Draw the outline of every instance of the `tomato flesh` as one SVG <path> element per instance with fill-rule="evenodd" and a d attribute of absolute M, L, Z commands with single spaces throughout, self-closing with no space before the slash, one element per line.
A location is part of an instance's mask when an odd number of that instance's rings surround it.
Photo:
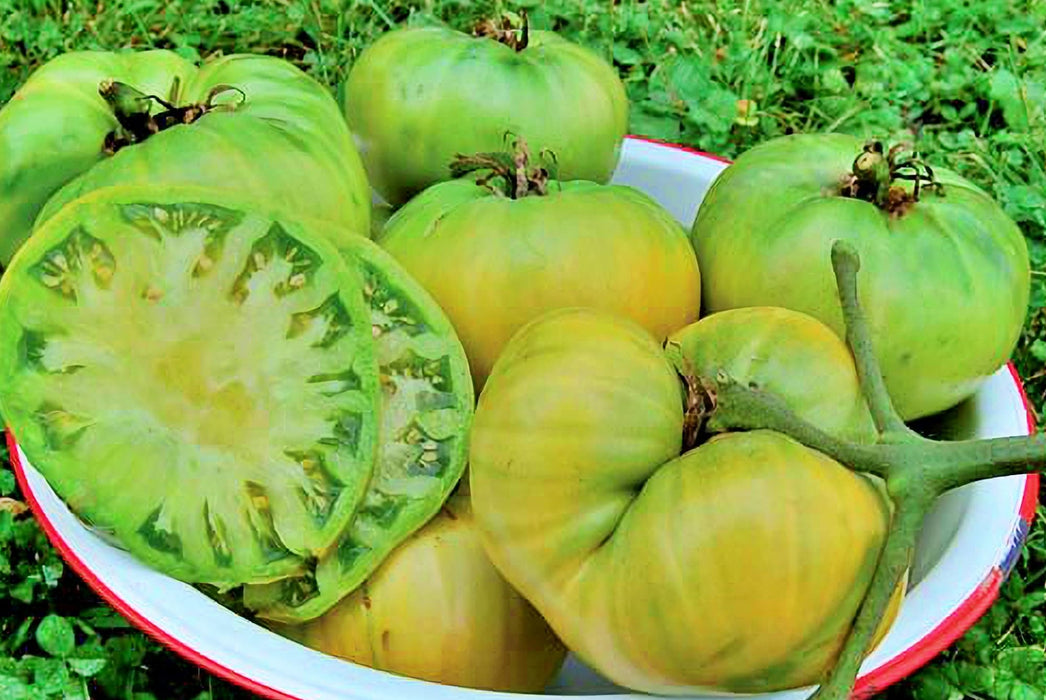
<path fill-rule="evenodd" d="M 0 282 L 0 406 L 26 454 L 71 508 L 97 527 L 110 531 L 133 553 L 160 570 L 187 581 L 223 583 L 271 580 L 302 568 L 302 559 L 325 550 L 348 522 L 368 483 L 378 441 L 378 371 L 360 280 L 327 242 L 306 235 L 295 225 L 242 209 L 154 193 L 149 198 L 137 194 L 70 205 L 37 232 Z"/>

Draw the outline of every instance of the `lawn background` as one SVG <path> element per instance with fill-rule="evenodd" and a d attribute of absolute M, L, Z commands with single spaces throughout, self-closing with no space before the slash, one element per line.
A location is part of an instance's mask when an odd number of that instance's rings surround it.
<path fill-rule="evenodd" d="M 1046 399 L 1046 3 L 860 0 L 834 3 L 758 0 L 748 2 L 555 0 L 535 2 L 265 0 L 251 3 L 234 0 L 0 0 L 0 104 L 5 103 L 34 67 L 68 50 L 164 47 L 198 60 L 225 53 L 252 51 L 288 58 L 336 91 L 360 51 L 379 34 L 398 25 L 445 22 L 465 30 L 483 15 L 527 8 L 534 28 L 551 28 L 613 60 L 626 83 L 632 104 L 631 131 L 731 157 L 768 138 L 797 131 L 835 131 L 914 142 L 932 163 L 954 168 L 992 193 L 1026 234 L 1034 270 L 1028 325 L 1014 357 L 1040 416 Z M 250 697 L 160 649 L 128 626 L 63 566 L 21 505 L 5 454 L 0 449 L 0 698 L 220 699 Z M 1046 540 L 1042 507 L 1021 559 L 997 603 L 969 633 L 919 674 L 887 692 L 890 698 L 1034 700 L 1046 699 Z"/>

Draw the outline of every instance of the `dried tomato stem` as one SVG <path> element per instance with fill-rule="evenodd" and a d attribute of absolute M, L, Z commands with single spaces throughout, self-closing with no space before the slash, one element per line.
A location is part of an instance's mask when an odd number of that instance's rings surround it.
<path fill-rule="evenodd" d="M 887 602 L 909 563 L 916 536 L 927 511 L 943 492 L 982 479 L 1046 470 L 1046 435 L 947 442 L 926 439 L 908 428 L 894 409 L 873 352 L 869 328 L 858 301 L 856 276 L 860 267 L 858 254 L 851 245 L 838 240 L 832 248 L 832 262 L 840 293 L 849 344 L 856 363 L 864 394 L 873 415 L 879 434 L 876 444 L 858 444 L 834 438 L 796 416 L 780 399 L 722 376 L 715 378 L 716 407 L 706 426 L 713 431 L 767 429 L 779 431 L 857 471 L 872 473 L 885 479 L 887 492 L 895 507 L 890 530 L 864 600 L 838 660 L 814 697 L 841 700 L 849 696 L 861 664 L 886 609 Z"/>
<path fill-rule="evenodd" d="M 103 80 L 99 86 L 99 94 L 109 104 L 119 127 L 107 134 L 103 143 L 103 152 L 112 155 L 125 146 L 141 142 L 153 135 L 173 126 L 193 123 L 209 112 L 221 109 L 235 109 L 246 101 L 246 93 L 232 85 L 218 85 L 212 88 L 204 101 L 183 106 L 178 106 L 155 95 L 148 95 L 127 84 L 112 80 Z M 214 104 L 214 99 L 225 92 L 236 92 L 241 100 L 237 103 Z M 177 95 L 179 83 L 176 79 L 171 88 L 171 100 Z M 164 110 L 154 114 L 152 110 L 154 104 L 160 105 Z"/>
<path fill-rule="evenodd" d="M 473 36 L 491 38 L 511 48 L 517 52 L 523 51 L 529 44 L 530 35 L 529 28 L 529 19 L 525 10 L 521 10 L 519 14 L 521 21 L 521 27 L 517 28 L 511 16 L 503 16 L 500 21 L 489 19 L 482 20 L 476 24 L 473 30 Z"/>
<path fill-rule="evenodd" d="M 866 145 L 862 153 L 858 155 L 853 164 L 852 173 L 855 180 L 855 190 L 852 196 L 870 201 L 881 207 L 885 205 L 891 180 L 890 170 L 881 142 L 873 142 Z"/>
<path fill-rule="evenodd" d="M 150 113 L 154 99 L 159 99 L 151 97 L 124 83 L 111 80 L 103 80 L 99 86 L 99 93 L 112 109 L 116 119 L 122 123 L 128 118 L 147 116 Z M 166 106 L 171 107 L 164 102 L 159 101 Z"/>
<path fill-rule="evenodd" d="M 479 178 L 476 183 L 512 199 L 518 199 L 534 195 L 543 196 L 547 194 L 550 176 L 547 168 L 541 166 L 529 167 L 530 153 L 524 138 L 517 138 L 512 152 L 488 152 L 469 155 L 457 154 L 449 166 L 451 178 L 458 178 L 476 172 L 488 171 L 488 175 Z M 502 185 L 500 190 L 491 185 L 490 181 L 495 178 L 500 178 Z"/>
<path fill-rule="evenodd" d="M 475 172 L 487 172 L 487 175 L 477 180 L 477 184 L 487 187 L 493 191 L 499 192 L 488 183 L 494 178 L 501 178 L 503 185 L 502 193 L 507 197 L 515 198 L 516 189 L 515 184 L 515 167 L 511 154 L 496 152 L 490 153 L 479 153 L 471 155 L 458 154 L 449 166 L 451 177 L 456 179 Z"/>
<path fill-rule="evenodd" d="M 886 151 L 880 141 L 871 141 L 866 144 L 853 163 L 851 172 L 843 177 L 840 192 L 843 196 L 865 200 L 894 216 L 900 216 L 907 212 L 915 202 L 919 201 L 922 187 L 930 187 L 939 194 L 943 194 L 943 188 L 934 176 L 933 170 L 916 156 L 903 161 L 898 161 L 898 155 L 908 149 L 905 144 L 898 144 Z M 912 181 L 914 185 L 912 193 L 894 184 L 898 180 Z"/>
<path fill-rule="evenodd" d="M 710 416 L 714 415 L 717 401 L 715 385 L 699 376 L 692 363 L 683 353 L 679 343 L 669 339 L 664 345 L 664 349 L 684 385 L 684 420 L 681 452 L 685 453 L 701 444 L 706 439 L 706 423 Z"/>

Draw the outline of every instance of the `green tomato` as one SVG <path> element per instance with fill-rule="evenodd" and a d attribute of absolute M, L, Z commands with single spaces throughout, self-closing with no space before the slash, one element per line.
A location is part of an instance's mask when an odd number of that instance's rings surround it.
<path fill-rule="evenodd" d="M 308 609 L 319 615 L 368 576 L 396 545 L 436 514 L 462 475 L 474 398 L 463 349 L 436 303 L 383 251 L 366 237 L 351 235 L 340 252 L 323 224 L 303 223 L 247 198 L 232 198 L 208 188 L 155 186 L 109 189 L 71 203 L 35 231 L 0 282 L 0 409 L 29 459 L 76 514 L 113 536 L 143 562 L 181 580 L 229 586 L 253 584 L 287 596 L 270 602 L 303 620 Z"/>
<path fill-rule="evenodd" d="M 844 342 L 822 323 L 807 315 L 778 307 L 749 307 L 712 314 L 672 334 L 666 344 L 666 351 L 681 375 L 714 379 L 721 371 L 738 382 L 783 398 L 790 409 L 803 419 L 838 437 L 855 442 L 870 443 L 876 439 L 876 430 L 855 371 L 852 356 Z"/>
<path fill-rule="evenodd" d="M 301 573 L 266 585 L 245 586 L 244 601 L 262 618 L 294 623 L 318 617 L 359 586 L 401 541 L 435 515 L 459 480 L 465 468 L 469 430 L 475 398 L 465 353 L 447 317 L 420 285 L 382 249 L 367 239 L 353 236 L 345 257 L 355 263 L 363 282 L 363 295 L 370 312 L 370 333 L 374 343 L 382 389 L 379 432 L 380 444 L 369 484 L 353 518 L 331 547 Z"/>
<path fill-rule="evenodd" d="M 531 31 L 527 46 L 517 49 L 491 38 L 473 36 L 443 28 L 428 27 L 393 30 L 365 50 L 354 64 L 344 90 L 344 110 L 375 190 L 392 204 L 401 204 L 428 186 L 450 178 L 449 166 L 455 155 L 504 150 L 507 131 L 526 140 L 535 154 L 547 148 L 555 155 L 558 179 L 607 182 L 615 169 L 628 121 L 628 103 L 624 88 L 614 69 L 595 54 L 548 31 Z"/>
<path fill-rule="evenodd" d="M 220 58 L 199 68 L 169 51 L 156 50 L 137 53 L 79 52 L 59 56 L 36 71 L 0 112 L 0 263 L 7 264 L 38 221 L 46 220 L 67 202 L 99 189 L 144 183 L 206 187 L 236 196 L 245 195 L 295 215 L 337 224 L 338 235 L 369 234 L 370 191 L 360 160 L 337 104 L 324 87 L 284 60 L 258 55 L 236 55 Z M 212 99 L 217 107 L 189 124 L 178 124 L 109 154 L 104 149 L 108 134 L 120 127 L 112 105 L 100 95 L 100 84 L 110 80 L 127 85 L 143 95 L 154 95 L 177 107 L 206 103 L 212 90 L 226 85 L 237 89 L 222 91 Z M 156 101 L 133 98 L 129 103 L 156 116 L 167 110 Z"/>
<path fill-rule="evenodd" d="M 465 348 L 476 387 L 481 387 L 505 344 L 520 327 L 552 309 L 575 306 L 592 307 L 628 316 L 660 339 L 696 320 L 700 303 L 700 272 L 683 229 L 660 205 L 631 187 L 579 181 L 548 184 L 548 195 L 533 194 L 514 200 L 465 179 L 434 185 L 402 208 L 389 221 L 379 241 L 433 296 L 451 319 Z"/>
<path fill-rule="evenodd" d="M 291 574 L 329 546 L 350 521 L 367 488 L 378 446 L 380 379 L 361 279 L 329 242 L 298 224 L 276 220 L 203 189 L 140 188 L 72 203 L 35 231 L 0 281 L 0 410 L 31 462 L 77 515 L 113 535 L 141 561 L 180 580 L 230 585 L 250 581 L 263 582 Z"/>
<path fill-rule="evenodd" d="M 862 140 L 842 135 L 797 135 L 776 139 L 747 151 L 717 179 L 703 201 L 691 233 L 702 271 L 704 308 L 712 312 L 738 307 L 776 305 L 810 314 L 845 335 L 830 259 L 830 247 L 835 239 L 848 239 L 860 253 L 859 296 L 872 330 L 874 347 L 891 397 L 905 420 L 943 411 L 971 395 L 984 380 L 1006 362 L 1019 336 L 1028 304 L 1030 269 L 1024 236 L 989 195 L 962 178 L 943 169 L 935 170 L 941 189 L 923 184 L 917 201 L 913 201 L 911 184 L 886 183 L 885 163 L 876 158 L 885 199 L 882 205 L 845 195 L 843 184 L 862 149 Z"/>
<path fill-rule="evenodd" d="M 566 650 L 536 610 L 506 582 L 483 551 L 467 495 L 456 495 L 420 530 L 398 546 L 367 581 L 320 618 L 299 626 L 275 625 L 275 630 L 316 650 L 376 669 L 443 684 L 509 692 L 541 692 L 564 661 Z"/>
<path fill-rule="evenodd" d="M 877 484 L 781 434 L 765 431 L 721 434 L 683 453 L 684 398 L 678 375 L 656 340 L 632 322 L 590 310 L 560 310 L 523 327 L 505 349 L 479 398 L 470 450 L 470 482 L 474 512 L 490 557 L 510 582 L 533 603 L 568 647 L 613 682 L 648 693 L 765 692 L 815 683 L 835 660 L 868 586 L 889 525 L 890 510 Z M 811 355 L 809 385 L 825 377 L 845 413 L 853 415 L 855 369 L 830 332 L 810 333 L 809 322 L 790 321 L 768 312 L 746 318 L 704 320 L 708 333 L 684 333 L 675 350 L 699 343 L 704 356 L 687 359 L 691 366 L 725 367 L 759 386 L 783 392 L 789 405 L 819 394 L 792 381 L 790 359 Z M 838 435 L 851 433 L 868 418 L 857 413 L 854 424 L 842 424 L 821 406 L 807 414 L 820 428 Z M 758 361 L 779 340 L 780 362 Z M 900 587 L 879 635 L 885 631 L 900 605 Z M 747 327 L 749 343 L 735 342 Z"/>

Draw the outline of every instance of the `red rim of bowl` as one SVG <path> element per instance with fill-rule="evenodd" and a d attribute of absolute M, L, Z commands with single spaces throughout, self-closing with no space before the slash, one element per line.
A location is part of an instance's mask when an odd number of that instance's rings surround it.
<path fill-rule="evenodd" d="M 852 697 L 862 700 L 880 692 L 888 686 L 913 673 L 950 645 L 976 622 L 994 602 L 1016 556 L 1023 544 L 1037 507 L 1039 474 L 1030 474 L 1026 476 L 1024 493 L 1019 512 L 1021 524 L 1013 535 L 1009 553 L 989 574 L 973 593 L 936 627 L 908 649 L 874 670 L 858 678 Z M 8 428 L 6 435 L 10 458 L 19 487 L 45 534 L 67 564 L 102 598 L 133 625 L 164 646 L 191 662 L 213 674 L 260 696 L 274 700 L 306 700 L 269 687 L 213 660 L 171 636 L 139 613 L 107 587 L 65 541 L 44 513 L 35 495 L 29 487 L 13 433 Z M 725 158 L 680 145 L 645 137 L 627 136 L 631 140 L 650 143 L 723 163 L 730 163 Z M 1021 396 L 1027 417 L 1028 434 L 1036 431 L 1035 419 L 1021 380 L 1014 366 L 1011 362 L 1008 367 Z"/>

